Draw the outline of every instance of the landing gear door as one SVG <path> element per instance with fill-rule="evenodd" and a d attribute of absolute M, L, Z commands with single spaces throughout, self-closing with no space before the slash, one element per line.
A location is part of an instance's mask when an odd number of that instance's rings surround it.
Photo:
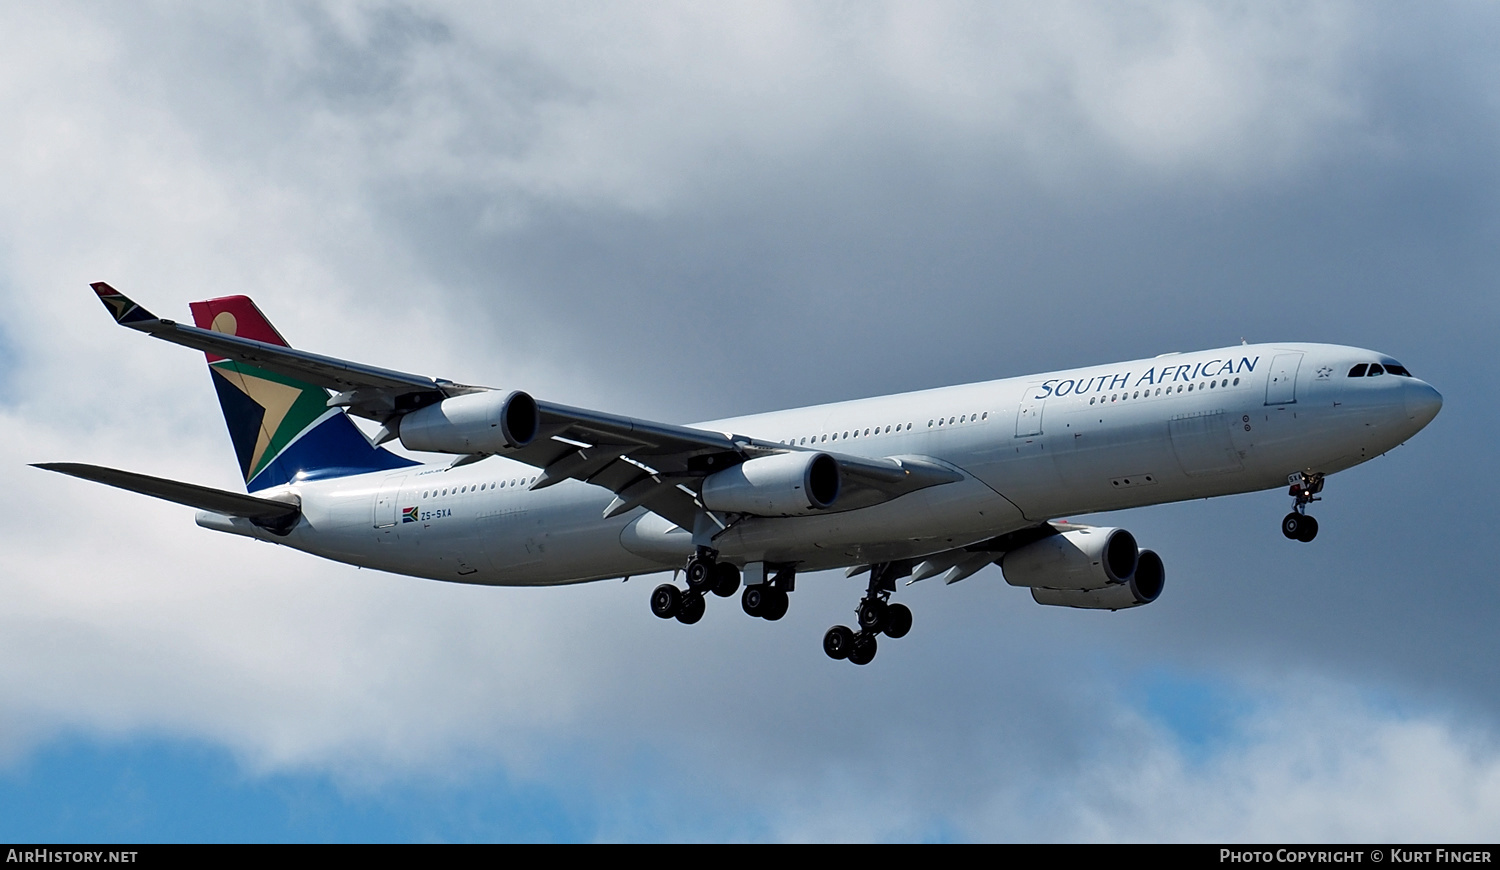
<path fill-rule="evenodd" d="M 1042 433 L 1042 419 L 1045 400 L 1045 396 L 1036 397 L 1043 392 L 1041 384 L 1028 386 L 1021 399 L 1017 412 L 1015 437 L 1026 437 L 1037 436 Z"/>
<path fill-rule="evenodd" d="M 1297 352 L 1279 354 L 1274 357 L 1268 379 L 1265 405 L 1282 405 L 1296 403 L 1295 391 L 1297 374 L 1303 354 Z"/>

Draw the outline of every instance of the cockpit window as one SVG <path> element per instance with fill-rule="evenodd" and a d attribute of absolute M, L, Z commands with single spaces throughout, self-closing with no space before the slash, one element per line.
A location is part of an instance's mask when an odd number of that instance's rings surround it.
<path fill-rule="evenodd" d="M 1409 371 L 1399 364 L 1388 362 L 1385 365 L 1385 370 L 1391 374 L 1404 377 L 1412 377 Z"/>
<path fill-rule="evenodd" d="M 1380 364 L 1371 364 L 1367 377 L 1368 376 L 1372 377 L 1384 374 L 1384 370 Z"/>
<path fill-rule="evenodd" d="M 1364 377 L 1369 365 L 1365 363 L 1357 364 L 1348 372 L 1348 377 Z"/>

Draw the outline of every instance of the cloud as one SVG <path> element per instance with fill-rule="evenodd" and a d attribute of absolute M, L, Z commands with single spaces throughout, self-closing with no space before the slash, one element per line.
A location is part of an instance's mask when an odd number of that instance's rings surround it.
<path fill-rule="evenodd" d="M 1342 687 L 1294 680 L 1289 688 L 1257 691 L 1265 706 L 1238 723 L 1236 740 L 1199 761 L 1166 735 L 1105 760 L 1075 783 L 1073 820 L 1079 825 L 1063 837 L 1095 840 L 1297 842 L 1428 842 L 1485 840 L 1494 836 L 1500 791 L 1500 760 L 1492 731 L 1466 728 L 1429 713 L 1417 715 L 1384 709 Z"/>
<path fill-rule="evenodd" d="M 1448 11 L 1429 24 L 1361 6 L 824 5 L 626 6 L 368 4 L 260 9 L 74 8 L 0 12 L 20 48 L 0 61 L 0 331 L 0 436 L 15 461 L 0 476 L 12 499 L 0 624 L 0 749 L 16 763 L 68 735 L 108 741 L 165 735 L 227 748 L 254 777 L 313 771 L 360 795 L 502 773 L 527 783 L 577 782 L 568 797 L 597 809 L 599 838 L 952 839 L 1483 838 L 1496 814 L 1491 570 L 1475 540 L 1494 524 L 1485 345 L 1493 315 L 1492 63 L 1428 50 L 1488 13 Z M 24 468 L 24 461 L 85 460 L 224 487 L 239 485 L 212 393 L 195 354 L 110 327 L 85 285 L 104 278 L 169 317 L 194 298 L 249 291 L 295 345 L 400 369 L 525 389 L 558 400 L 676 422 L 1251 339 L 1318 338 L 1387 347 L 1450 396 L 1448 409 L 1414 444 L 1330 482 L 1318 546 L 1289 552 L 1273 529 L 1286 504 L 1279 493 L 1155 508 L 1114 517 L 1168 559 L 1167 596 L 1152 607 L 1111 616 L 1040 609 L 988 571 L 952 588 L 905 588 L 918 627 L 865 670 L 827 662 L 816 640 L 858 600 L 859 582 L 828 574 L 803 578 L 786 621 L 754 623 L 721 601 L 692 630 L 651 619 L 645 600 L 654 578 L 554 590 L 483 590 L 391 577 L 195 529 L 185 510 Z M 1228 729 L 1204 748 L 1116 690 L 1143 670 L 1200 661 Z M 1286 689 L 1262 677 L 1285 669 L 1354 690 Z M 1367 697 L 1389 692 L 1418 711 L 1391 713 Z"/>

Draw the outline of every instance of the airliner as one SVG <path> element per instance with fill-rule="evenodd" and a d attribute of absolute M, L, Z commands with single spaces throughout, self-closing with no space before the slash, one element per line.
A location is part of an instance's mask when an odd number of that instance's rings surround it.
<path fill-rule="evenodd" d="M 79 463 L 44 463 L 43 468 L 197 508 L 198 526 L 290 547 L 351 565 L 444 581 L 501 586 L 547 586 L 673 572 L 649 597 L 653 614 L 689 625 L 702 619 L 708 597 L 739 597 L 749 616 L 780 620 L 801 572 L 839 569 L 869 578 L 852 627 L 835 625 L 823 636 L 826 655 L 864 666 L 875 657 L 878 637 L 901 638 L 913 627 L 911 609 L 892 600 L 898 580 L 959 582 L 994 563 L 1011 586 L 1028 588 L 1037 604 L 1116 611 L 1153 603 L 1165 587 L 1164 561 L 1123 528 L 1085 526 L 1061 518 L 1288 486 L 1292 506 L 1281 522 L 1285 538 L 1310 543 L 1319 529 L 1310 512 L 1329 474 L 1358 465 L 1407 441 L 1439 413 L 1442 396 L 1388 355 L 1353 347 L 1310 343 L 1250 344 L 699 423 L 665 424 L 543 401 L 521 390 L 485 388 L 293 350 L 247 296 L 192 302 L 193 327 L 157 317 L 105 283 L 92 288 L 119 324 L 204 353 L 247 489 L 241 493 Z M 442 462 L 423 464 L 385 448 L 393 440 L 412 452 L 441 454 Z"/>

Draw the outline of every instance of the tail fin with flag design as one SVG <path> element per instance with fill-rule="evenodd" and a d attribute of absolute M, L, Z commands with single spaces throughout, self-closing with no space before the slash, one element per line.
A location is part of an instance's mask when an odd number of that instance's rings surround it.
<path fill-rule="evenodd" d="M 341 409 L 328 407 L 329 393 L 321 387 L 248 364 L 207 353 L 210 371 L 248 491 L 252 492 L 302 479 L 329 478 L 402 467 L 417 464 L 372 444 Z M 196 326 L 284 347 L 290 347 L 248 296 L 229 296 L 190 304 Z"/>

